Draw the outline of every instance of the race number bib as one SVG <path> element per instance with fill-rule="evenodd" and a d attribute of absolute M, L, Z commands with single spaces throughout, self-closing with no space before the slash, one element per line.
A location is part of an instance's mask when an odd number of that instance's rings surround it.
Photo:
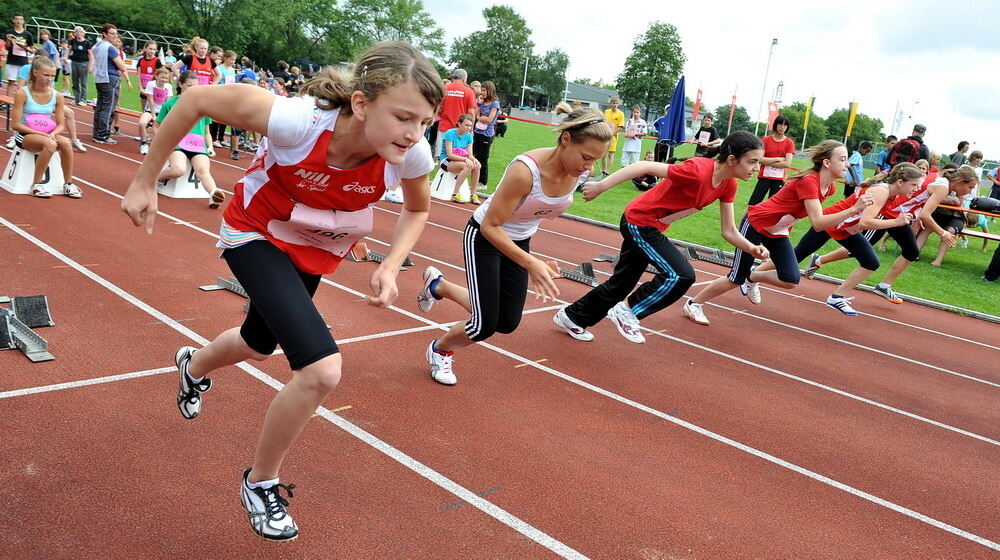
<path fill-rule="evenodd" d="M 25 116 L 25 124 L 32 129 L 45 134 L 51 133 L 56 128 L 57 124 L 51 117 L 52 116 L 45 114 L 33 113 Z"/>
<path fill-rule="evenodd" d="M 700 133 L 699 133 L 697 142 L 700 144 L 706 144 L 711 141 L 710 140 L 711 135 L 709 132 L 705 131 Z"/>
<path fill-rule="evenodd" d="M 339 256 L 344 257 L 358 240 L 373 230 L 373 210 L 369 207 L 355 212 L 316 209 L 296 202 L 288 221 L 271 220 L 267 227 L 269 233 L 275 238 L 290 244 L 315 247 Z"/>
<path fill-rule="evenodd" d="M 479 131 L 483 131 L 487 130 L 488 126 L 488 124 L 487 123 L 477 122 L 475 125 L 475 130 Z"/>
<path fill-rule="evenodd" d="M 462 157 L 468 157 L 469 154 L 466 148 L 452 148 L 452 153 L 457 156 Z"/>
<path fill-rule="evenodd" d="M 189 133 L 185 136 L 178 145 L 181 149 L 191 152 L 198 152 L 200 153 L 205 151 L 205 139 L 203 135 Z"/>
<path fill-rule="evenodd" d="M 766 232 L 776 236 L 782 236 L 787 237 L 790 232 L 790 228 L 797 219 L 792 215 L 786 214 L 780 218 L 777 223 L 769 227 L 765 228 Z"/>
<path fill-rule="evenodd" d="M 169 93 L 169 88 L 158 88 L 154 87 L 152 90 L 152 94 L 153 102 L 158 106 L 163 104 L 167 100 Z"/>
<path fill-rule="evenodd" d="M 211 83 L 212 76 L 201 73 L 197 74 L 198 85 L 210 85 Z"/>
<path fill-rule="evenodd" d="M 784 179 L 784 169 L 771 166 L 764 166 L 761 175 L 766 178 L 777 179 Z"/>
<path fill-rule="evenodd" d="M 669 214 L 658 219 L 658 221 L 665 224 L 669 224 L 675 221 L 695 213 L 699 211 L 699 208 L 689 208 L 684 210 L 677 212 Z"/>

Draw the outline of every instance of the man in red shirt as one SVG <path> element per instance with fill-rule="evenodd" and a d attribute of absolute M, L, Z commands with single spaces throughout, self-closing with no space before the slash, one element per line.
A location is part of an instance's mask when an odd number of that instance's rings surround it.
<path fill-rule="evenodd" d="M 474 116 L 477 106 L 476 96 L 472 89 L 466 84 L 467 72 L 460 68 L 454 70 L 451 75 L 451 82 L 444 87 L 445 95 L 439 111 L 440 118 L 438 129 L 441 134 L 456 127 L 457 119 L 463 114 L 468 113 Z"/>

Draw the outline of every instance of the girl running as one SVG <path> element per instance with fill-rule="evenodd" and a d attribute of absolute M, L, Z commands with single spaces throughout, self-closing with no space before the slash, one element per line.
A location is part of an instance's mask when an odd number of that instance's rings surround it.
<path fill-rule="evenodd" d="M 541 220 L 558 217 L 572 204 L 574 190 L 581 177 L 589 174 L 593 163 L 604 155 L 613 134 L 598 110 L 590 108 L 571 109 L 567 104 L 561 103 L 555 108 L 558 114 L 568 113 L 567 118 L 553 129 L 560 133 L 556 147 L 532 150 L 516 157 L 506 170 L 494 194 L 474 212 L 464 232 L 464 252 L 468 290 L 445 279 L 439 270 L 431 266 L 424 271 L 424 288 L 417 300 L 422 311 L 429 312 L 435 301 L 447 297 L 472 314 L 468 321 L 457 323 L 441 338 L 430 343 L 426 352 L 432 379 L 448 386 L 458 382 L 452 364 L 454 351 L 487 339 L 497 332 L 508 334 L 516 329 L 520 322 L 529 284 L 542 301 L 557 297 L 559 293 L 547 264 L 530 254 L 529 243 Z"/>
<path fill-rule="evenodd" d="M 188 164 L 210 195 L 208 208 L 216 209 L 225 199 L 225 193 L 217 187 L 210 171 L 211 157 L 215 155 L 209 130 L 210 118 L 198 119 L 190 130 L 174 148 L 168 159 L 168 166 L 164 167 L 158 177 L 158 181 L 166 181 L 184 176 L 189 171 Z M 197 76 L 192 70 L 181 71 L 177 84 L 177 95 L 166 100 L 159 109 L 156 119 L 157 123 L 163 123 L 182 95 L 189 89 L 197 85 Z"/>
<path fill-rule="evenodd" d="M 878 217 L 888 219 L 898 218 L 902 214 L 908 213 L 918 217 L 923 228 L 920 234 L 924 241 L 931 232 L 939 235 L 942 245 L 953 247 L 956 243 L 954 234 L 943 228 L 932 217 L 933 212 L 949 193 L 956 193 L 959 197 L 967 194 L 978 182 L 974 173 L 970 168 L 956 169 L 952 163 L 950 168 L 941 173 L 927 175 L 920 187 L 908 198 L 904 197 L 885 206 Z M 897 258 L 881 283 L 874 288 L 875 293 L 896 304 L 902 303 L 902 299 L 893 291 L 892 284 L 919 256 L 919 247 L 923 245 L 914 234 L 914 228 L 901 226 L 865 231 L 864 237 L 873 245 L 886 234 L 896 240 L 901 250 L 901 255 Z M 823 256 L 813 255 L 805 275 L 811 278 L 823 265 L 847 258 L 851 254 L 844 247 Z M 883 176 L 875 176 L 874 180 L 884 180 Z"/>
<path fill-rule="evenodd" d="M 281 494 L 278 473 L 286 454 L 314 412 L 341 378 L 341 359 L 337 345 L 311 299 L 323 274 L 333 272 L 358 239 L 370 232 L 373 225 L 372 205 L 380 198 L 386 185 L 401 181 L 407 198 L 388 255 L 371 277 L 370 305 L 386 307 L 397 298 L 396 279 L 401 263 L 413 247 L 426 221 L 429 205 L 428 172 L 435 166 L 428 145 L 420 139 L 444 95 L 436 71 L 418 50 L 403 42 L 384 42 L 373 45 L 356 61 L 353 78 L 345 79 L 328 67 L 304 87 L 297 98 L 279 98 L 250 85 L 238 84 L 195 88 L 181 97 L 162 126 L 121 206 L 134 223 L 151 233 L 156 209 L 155 178 L 171 149 L 196 122 L 207 116 L 267 135 L 266 145 L 236 187 L 233 202 L 226 207 L 219 245 L 225 259 L 253 302 L 242 326 L 228 330 L 203 349 L 182 348 L 175 354 L 181 380 L 177 403 L 184 418 L 197 418 L 202 406 L 201 394 L 210 388 L 209 372 L 241 361 L 266 359 L 280 343 L 295 375 L 272 400 L 264 422 L 252 468 L 245 470 L 240 483 L 241 499 L 255 533 L 270 541 L 296 538 L 299 529 L 286 510 L 287 498 Z"/>
<path fill-rule="evenodd" d="M 721 236 L 734 246 L 759 258 L 767 258 L 768 252 L 764 247 L 754 244 L 738 232 L 735 226 L 733 205 L 739 180 L 748 180 L 756 170 L 763 153 L 760 140 L 748 132 L 738 131 L 728 136 L 721 145 L 717 159 L 691 158 L 677 165 L 654 162 L 638 162 L 616 172 L 601 181 L 584 185 L 583 198 L 589 201 L 618 183 L 646 174 L 665 178 L 658 185 L 635 198 L 626 208 L 621 219 L 620 229 L 623 239 L 620 255 L 611 278 L 556 314 L 553 321 L 576 340 L 589 341 L 595 337 L 587 330 L 606 316 L 613 322 L 621 335 L 631 342 L 642 343 L 645 339 L 640 329 L 640 320 L 670 305 L 681 298 L 695 280 L 695 271 L 687 259 L 664 234 L 672 222 L 699 211 L 716 200 L 720 201 Z M 658 270 L 653 279 L 633 290 L 650 263 Z"/>
<path fill-rule="evenodd" d="M 150 81 L 144 86 L 145 100 L 143 106 L 143 112 L 139 119 L 138 128 L 140 143 L 139 154 L 147 155 L 149 148 L 149 140 L 147 130 L 151 125 L 155 135 L 158 123 L 156 117 L 161 107 L 170 96 L 170 86 L 169 81 L 171 74 L 169 68 L 162 67 L 156 70 L 154 81 Z"/>
<path fill-rule="evenodd" d="M 65 129 L 64 97 L 59 95 L 52 86 L 56 75 L 56 66 L 48 57 L 38 56 L 31 65 L 27 88 L 22 87 L 15 93 L 11 116 L 12 126 L 15 132 L 14 140 L 17 147 L 35 154 L 32 195 L 41 198 L 50 198 L 53 193 L 41 182 L 53 153 L 59 150 L 64 182 L 61 193 L 73 198 L 82 198 L 82 191 L 72 181 L 74 153 L 69 139 L 59 134 Z"/>
<path fill-rule="evenodd" d="M 784 184 L 786 171 L 790 166 L 795 152 L 794 141 L 786 135 L 790 122 L 786 116 L 778 115 L 772 125 L 773 134 L 763 139 L 764 155 L 760 162 L 761 168 L 758 177 L 758 181 L 748 201 L 748 206 L 755 205 L 778 192 Z"/>
<path fill-rule="evenodd" d="M 710 325 L 702 306 L 707 302 L 738 286 L 753 303 L 761 303 L 758 281 L 786 289 L 792 289 L 799 283 L 800 277 L 796 255 L 788 238 L 793 222 L 808 216 L 814 230 L 821 231 L 834 226 L 870 205 L 873 195 L 865 193 L 859 196 L 853 206 L 832 214 L 824 214 L 821 203 L 835 191 L 835 181 L 845 175 L 848 165 L 847 149 L 841 142 L 827 140 L 811 148 L 808 153 L 813 165 L 810 169 L 800 171 L 770 199 L 750 207 L 741 222 L 739 231 L 751 242 L 761 242 L 769 251 L 771 265 L 763 270 L 752 270 L 754 256 L 739 248 L 735 251 L 733 265 L 729 275 L 716 279 L 685 304 L 682 310 L 683 315 L 699 325 Z"/>
<path fill-rule="evenodd" d="M 446 131 L 443 135 L 442 146 L 440 156 L 440 166 L 443 171 L 457 174 L 452 197 L 452 202 L 465 203 L 471 201 L 461 195 L 461 188 L 468 178 L 469 189 L 472 194 L 471 200 L 475 205 L 480 202 L 476 192 L 481 166 L 478 160 L 470 154 L 474 141 L 472 131 L 474 118 L 467 113 L 460 116 L 456 123 L 456 128 Z"/>

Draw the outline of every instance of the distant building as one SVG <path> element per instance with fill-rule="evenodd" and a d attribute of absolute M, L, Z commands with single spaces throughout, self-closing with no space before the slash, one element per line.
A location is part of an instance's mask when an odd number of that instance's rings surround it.
<path fill-rule="evenodd" d="M 603 110 L 610 107 L 610 98 L 619 96 L 617 91 L 581 84 L 574 82 L 568 82 L 567 86 L 566 101 L 571 104 L 575 101 L 580 101 L 583 105 Z"/>

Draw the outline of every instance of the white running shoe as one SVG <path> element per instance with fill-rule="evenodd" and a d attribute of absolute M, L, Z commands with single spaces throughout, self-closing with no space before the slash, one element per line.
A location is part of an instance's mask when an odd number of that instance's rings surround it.
<path fill-rule="evenodd" d="M 820 256 L 817 254 L 813 254 L 810 259 L 810 264 L 806 269 L 804 274 L 807 278 L 812 279 L 817 273 L 821 266 L 818 261 Z"/>
<path fill-rule="evenodd" d="M 458 382 L 452 368 L 453 353 L 442 354 L 434 350 L 434 346 L 437 340 L 433 340 L 429 345 L 426 352 L 426 357 L 430 367 L 432 380 L 445 385 L 454 385 Z"/>
<path fill-rule="evenodd" d="M 64 194 L 69 197 L 77 199 L 82 198 L 82 193 L 81 189 L 72 183 L 67 183 L 63 185 L 64 190 Z"/>
<path fill-rule="evenodd" d="M 703 304 L 696 303 L 689 299 L 682 308 L 682 314 L 693 322 L 705 326 L 710 325 L 710 323 L 703 311 Z"/>
<path fill-rule="evenodd" d="M 845 297 L 833 295 L 829 295 L 826 301 L 827 305 L 849 316 L 854 316 L 859 315 L 857 311 L 853 309 L 849 302 L 855 298 L 851 297 Z"/>
<path fill-rule="evenodd" d="M 896 304 L 900 304 L 904 301 L 892 290 L 891 286 L 887 285 L 883 288 L 881 284 L 875 286 L 873 292 L 885 298 L 890 302 Z"/>
<path fill-rule="evenodd" d="M 44 184 L 39 183 L 33 186 L 31 194 L 36 197 L 43 198 L 49 198 L 53 195 L 47 188 Z"/>
<path fill-rule="evenodd" d="M 418 306 L 423 313 L 429 312 L 432 308 L 437 298 L 435 298 L 431 291 L 431 286 L 434 281 L 438 279 L 443 279 L 443 275 L 436 267 L 428 266 L 423 273 L 423 289 L 418 295 L 417 300 Z"/>
<path fill-rule="evenodd" d="M 242 503 L 247 512 L 248 518 L 254 532 L 263 539 L 275 541 L 290 541 L 298 537 L 298 528 L 294 521 L 285 509 L 288 504 L 287 499 L 280 494 L 280 489 L 285 489 L 289 498 L 293 496 L 294 484 L 287 486 L 279 483 L 275 480 L 273 485 L 266 488 L 249 488 L 248 483 L 248 476 L 252 469 L 247 468 L 243 474 L 240 493 Z"/>
<path fill-rule="evenodd" d="M 78 139 L 76 140 L 72 140 L 71 143 L 72 147 L 79 152 L 84 153 L 87 151 L 86 146 Z"/>
<path fill-rule="evenodd" d="M 142 142 L 140 145 L 139 151 L 140 155 L 147 155 L 149 150 L 149 144 L 146 142 Z"/>
<path fill-rule="evenodd" d="M 565 311 L 565 306 L 553 316 L 553 322 L 576 340 L 585 341 L 593 341 L 594 335 L 586 329 L 577 325 L 570 319 Z"/>
<path fill-rule="evenodd" d="M 607 317 L 614 323 L 620 334 L 628 340 L 635 343 L 644 343 L 645 339 L 640 329 L 640 322 L 625 302 L 619 302 L 607 312 Z"/>
<path fill-rule="evenodd" d="M 759 287 L 759 283 L 747 281 L 740 286 L 741 293 L 747 297 L 751 303 L 757 305 L 761 303 L 762 299 Z"/>
<path fill-rule="evenodd" d="M 196 351 L 193 347 L 186 346 L 179 349 L 175 355 L 175 363 L 179 372 L 179 388 L 177 398 L 177 405 L 183 417 L 187 419 L 195 419 L 200 413 L 202 402 L 200 394 L 208 391 L 211 387 L 211 380 L 205 377 L 198 381 L 194 380 L 188 372 L 189 365 L 191 358 Z"/>
<path fill-rule="evenodd" d="M 7 140 L 4 146 L 7 149 L 12 150 L 14 149 L 16 145 L 15 139 L 16 138 L 12 137 L 11 138 Z"/>

